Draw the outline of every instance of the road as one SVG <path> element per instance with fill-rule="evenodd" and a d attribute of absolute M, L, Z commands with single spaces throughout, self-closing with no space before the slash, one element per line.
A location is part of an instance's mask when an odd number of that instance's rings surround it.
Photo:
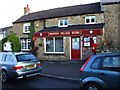
<path fill-rule="evenodd" d="M 74 88 L 74 89 L 75 90 L 75 87 L 77 89 L 79 89 L 79 84 L 76 82 L 69 81 L 57 79 L 45 77 L 39 76 L 33 76 L 35 77 L 31 77 L 23 79 L 16 80 L 12 80 L 4 84 L 2 84 L 2 90 L 10 89 L 13 90 L 13 89 L 16 90 L 20 89 L 18 90 L 30 89 L 34 89 L 47 88 L 45 89 L 49 88 L 47 89 L 53 88 L 51 89 L 57 88 L 55 89 L 61 88 L 59 89 L 64 88 L 65 89 L 70 88 L 68 89 Z"/>

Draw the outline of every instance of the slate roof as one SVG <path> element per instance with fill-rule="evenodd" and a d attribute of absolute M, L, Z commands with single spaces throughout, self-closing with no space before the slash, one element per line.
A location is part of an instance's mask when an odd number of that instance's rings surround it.
<path fill-rule="evenodd" d="M 74 25 L 66 27 L 59 27 L 61 28 L 57 27 L 47 27 L 43 29 L 40 31 L 38 32 L 58 32 L 59 31 L 60 32 L 72 30 L 86 30 L 90 29 L 88 30 L 93 29 L 91 30 L 96 29 L 102 29 L 105 24 L 104 23 L 100 23 L 98 24 L 90 24 L 78 25 Z"/>
<path fill-rule="evenodd" d="M 0 28 L 0 31 L 6 31 L 11 29 L 13 27 L 11 26 L 8 27 Z"/>
<path fill-rule="evenodd" d="M 71 6 L 58 8 L 46 10 L 32 13 L 30 13 L 21 17 L 17 20 L 14 22 L 13 23 L 13 24 L 16 23 L 24 22 L 37 20 L 46 19 L 59 17 L 68 16 L 80 15 L 87 14 L 98 13 L 102 12 L 101 9 L 101 7 L 100 2 L 95 2 L 97 3 L 92 3 L 88 4 L 80 5 Z"/>

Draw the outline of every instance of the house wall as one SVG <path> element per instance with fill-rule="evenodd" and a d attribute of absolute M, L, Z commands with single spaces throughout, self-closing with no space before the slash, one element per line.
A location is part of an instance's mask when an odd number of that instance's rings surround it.
<path fill-rule="evenodd" d="M 44 27 L 44 20 L 38 20 L 33 22 L 35 23 L 34 24 L 35 32 L 37 32 L 43 29 Z"/>
<path fill-rule="evenodd" d="M 44 25 L 44 23 L 45 23 L 45 28 L 46 27 L 51 27 L 58 26 L 58 21 L 62 19 L 66 19 L 66 17 L 69 21 L 69 25 L 72 25 L 85 24 L 85 16 L 90 16 L 95 15 L 96 17 L 96 23 L 104 23 L 104 14 L 102 13 L 97 13 L 93 14 L 89 14 L 83 15 L 74 16 L 62 17 L 58 18 L 46 19 L 44 22 L 40 23 L 40 21 L 37 21 L 33 24 L 40 24 L 37 26 L 40 26 L 42 27 L 41 28 L 39 27 L 39 29 L 37 28 L 35 28 L 35 31 L 39 31 L 43 29 L 42 25 Z M 64 37 L 64 47 L 65 51 L 64 53 L 66 54 L 62 55 L 55 55 L 45 54 L 44 51 L 44 38 L 40 39 L 39 37 L 35 42 L 35 46 L 38 46 L 40 42 L 41 43 L 43 44 L 43 46 L 39 48 L 37 52 L 37 56 L 39 59 L 46 60 L 70 60 L 70 44 L 69 40 L 70 42 L 70 37 Z M 84 56 L 82 56 L 84 60 L 87 56 L 88 58 L 88 53 L 89 55 L 93 52 L 90 53 L 91 50 L 92 52 L 91 47 L 87 48 L 89 47 L 83 47 L 82 54 Z M 89 52 L 89 53 L 86 52 L 90 51 Z"/>
<path fill-rule="evenodd" d="M 17 34 L 17 35 L 20 39 L 21 37 L 24 38 L 28 38 L 29 37 L 28 34 L 23 34 L 23 27 L 24 23 L 16 23 L 14 24 L 13 25 L 13 30 L 12 31 Z M 44 28 L 44 24 L 43 20 L 36 20 L 38 21 L 34 21 L 34 26 L 35 32 L 37 32 L 43 29 Z M 29 22 L 28 21 L 28 23 L 29 23 Z"/>
<path fill-rule="evenodd" d="M 34 21 L 34 26 L 35 32 L 42 30 L 45 27 L 51 27 L 58 26 L 58 21 L 62 19 L 66 19 L 67 18 L 69 22 L 69 25 L 72 25 L 85 24 L 85 16 L 86 16 L 90 15 L 88 16 L 95 15 L 96 17 L 96 23 L 105 23 L 104 29 L 102 30 L 104 30 L 104 34 L 101 36 L 97 36 L 98 40 L 98 44 L 99 42 L 102 47 L 103 40 L 104 41 L 108 43 L 106 44 L 110 47 L 118 47 L 118 43 L 120 34 L 119 28 L 120 22 L 119 24 L 120 16 L 120 5 L 118 4 L 111 4 L 107 5 L 102 5 L 104 13 L 99 13 L 89 14 L 73 16 L 69 16 L 57 18 L 48 19 L 44 20 L 40 20 Z M 35 46 L 38 46 L 39 48 L 37 52 L 37 57 L 41 60 L 69 60 L 70 58 L 70 37 L 64 37 L 64 46 L 65 44 L 64 48 L 65 50 L 64 55 L 58 55 L 56 54 L 52 55 L 48 54 L 50 55 L 44 53 L 44 38 L 37 38 L 37 40 L 35 42 Z M 23 23 L 17 23 L 13 25 L 13 32 L 14 32 L 20 37 L 18 38 L 24 37 L 28 37 L 28 35 L 27 34 L 23 34 Z M 83 47 L 82 49 L 82 53 L 83 59 L 87 57 L 88 55 L 88 54 L 92 53 L 91 47 Z M 42 45 L 43 46 L 39 46 L 40 42 Z"/>
<path fill-rule="evenodd" d="M 94 14 L 89 14 L 83 15 L 73 16 L 63 17 L 50 19 L 46 19 L 45 22 L 45 27 L 59 26 L 58 25 L 58 21 L 62 19 L 68 19 L 69 26 L 70 25 L 76 25 L 81 24 L 85 24 L 85 16 L 90 16 L 95 15 L 96 17 L 96 23 L 104 23 L 104 14 L 102 13 L 96 13 Z"/>
<path fill-rule="evenodd" d="M 56 61 L 61 60 L 65 61 L 63 60 L 70 60 L 70 42 L 68 42 L 70 39 L 70 37 L 64 37 L 64 50 L 65 50 L 64 54 L 45 54 L 44 51 L 44 45 L 39 47 L 38 51 L 37 52 L 37 57 L 41 60 L 48 60 L 52 61 L 55 60 Z M 36 42 L 39 42 L 45 44 L 43 42 L 45 38 L 39 38 L 39 40 L 38 38 Z"/>
<path fill-rule="evenodd" d="M 17 23 L 13 25 L 13 32 L 16 33 L 20 40 L 21 37 L 28 38 L 28 34 L 23 34 L 23 24 L 25 23 Z"/>
<path fill-rule="evenodd" d="M 104 29 L 105 27 L 104 34 L 104 41 L 107 42 L 107 46 L 110 48 L 114 48 L 120 46 L 118 44 L 120 33 L 118 33 L 119 31 L 118 32 L 119 28 L 119 22 L 120 18 L 118 18 L 120 13 L 119 6 L 120 8 L 120 4 L 107 4 L 109 5 L 104 5 L 102 6 L 104 11 L 105 25 Z"/>
<path fill-rule="evenodd" d="M 59 20 L 67 18 L 69 21 L 69 25 L 72 25 L 85 24 L 85 16 L 89 16 L 88 15 L 90 16 L 95 15 L 96 17 L 96 23 L 104 23 L 104 14 L 102 13 L 96 13 L 94 14 L 88 14 L 84 15 L 72 16 L 65 17 L 55 18 L 43 20 L 40 20 L 34 21 L 34 26 L 35 32 L 37 32 L 41 30 L 45 27 L 49 27 L 58 26 L 58 22 Z M 45 54 L 44 49 L 44 38 L 36 38 L 38 39 L 34 42 L 35 46 L 36 48 L 36 46 L 40 48 L 38 49 L 37 53 L 37 57 L 41 60 L 70 60 L 70 37 L 64 37 L 64 52 L 65 50 L 64 54 L 53 54 L 55 55 L 51 54 L 53 55 L 49 54 Z M 13 32 L 17 34 L 19 37 L 19 38 L 23 37 L 25 38 L 30 37 L 26 34 L 23 34 L 23 24 L 25 23 L 17 23 L 13 25 Z M 88 57 L 88 53 L 86 52 L 91 51 L 91 50 L 90 46 L 89 48 L 87 47 L 83 47 L 82 52 L 83 59 L 86 58 L 87 55 Z M 40 42 L 42 45 L 43 46 L 39 46 Z"/>

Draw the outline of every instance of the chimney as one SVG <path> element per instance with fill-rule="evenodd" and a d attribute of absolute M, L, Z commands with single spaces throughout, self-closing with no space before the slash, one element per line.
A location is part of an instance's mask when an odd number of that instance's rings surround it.
<path fill-rule="evenodd" d="M 29 14 L 30 13 L 30 9 L 28 3 L 26 8 L 25 6 L 24 9 L 24 15 Z"/>

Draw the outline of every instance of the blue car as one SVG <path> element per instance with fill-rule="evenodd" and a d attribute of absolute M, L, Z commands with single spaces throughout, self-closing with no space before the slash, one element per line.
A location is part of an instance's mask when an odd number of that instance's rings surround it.
<path fill-rule="evenodd" d="M 94 55 L 88 58 L 88 59 L 81 68 L 80 71 L 80 87 L 84 90 L 120 90 L 120 53 L 107 53 L 105 54 L 100 54 Z"/>

